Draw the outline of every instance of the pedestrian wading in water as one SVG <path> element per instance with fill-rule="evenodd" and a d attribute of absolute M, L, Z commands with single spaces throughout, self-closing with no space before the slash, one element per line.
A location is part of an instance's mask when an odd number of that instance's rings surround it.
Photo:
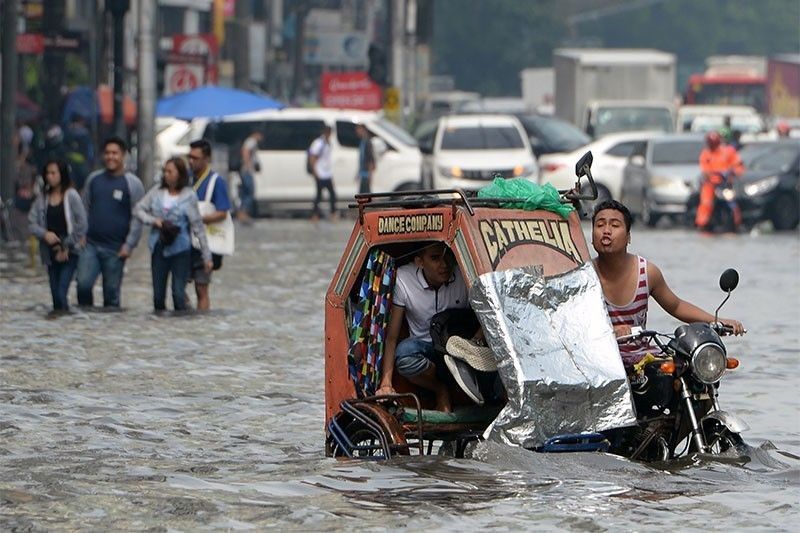
<path fill-rule="evenodd" d="M 185 290 L 191 274 L 192 265 L 191 252 L 191 236 L 194 235 L 200 243 L 205 272 L 209 273 L 212 268 L 212 261 L 196 194 L 189 184 L 189 174 L 187 165 L 183 159 L 177 157 L 168 160 L 164 165 L 161 183 L 153 187 L 135 207 L 135 215 L 143 224 L 152 226 L 148 242 L 151 253 L 151 266 L 153 289 L 153 304 L 156 311 L 165 310 L 167 281 L 171 274 L 171 283 L 173 306 L 176 311 L 187 309 Z"/>
<path fill-rule="evenodd" d="M 41 259 L 47 269 L 54 311 L 67 311 L 69 307 L 68 302 L 68 291 L 76 271 L 79 257 L 85 241 L 87 226 L 87 218 L 83 203 L 78 192 L 73 187 L 67 164 L 64 160 L 51 159 L 46 162 L 43 169 L 44 183 L 43 194 L 36 199 L 29 213 L 29 226 L 31 233 L 39 239 Z"/>

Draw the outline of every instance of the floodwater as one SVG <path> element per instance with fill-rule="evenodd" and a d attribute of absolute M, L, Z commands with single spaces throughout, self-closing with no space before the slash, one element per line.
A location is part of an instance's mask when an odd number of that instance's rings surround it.
<path fill-rule="evenodd" d="M 742 320 L 749 331 L 745 337 L 727 340 L 729 351 L 743 363 L 724 378 L 721 404 L 749 422 L 747 460 L 688 461 L 663 470 L 601 454 L 545 455 L 484 443 L 470 459 L 411 457 L 382 463 L 328 459 L 323 453 L 323 297 L 350 231 L 350 221 L 315 226 L 305 221 L 261 220 L 237 231 L 237 256 L 226 259 L 212 286 L 212 312 L 205 315 L 157 316 L 152 313 L 149 260 L 142 245 L 127 266 L 121 313 L 79 312 L 56 318 L 48 317 L 49 293 L 44 275 L 3 251 L 0 261 L 0 530 L 130 530 L 267 529 L 290 530 L 411 528 L 469 530 L 487 527 L 507 530 L 732 529 L 791 530 L 800 516 L 800 376 L 800 244 L 797 233 L 709 237 L 686 231 L 634 229 L 632 248 L 658 264 L 676 293 L 711 311 L 723 298 L 716 279 L 726 267 L 737 267 L 742 281 L 721 314 Z M 652 305 L 650 326 L 669 332 L 677 324 Z"/>

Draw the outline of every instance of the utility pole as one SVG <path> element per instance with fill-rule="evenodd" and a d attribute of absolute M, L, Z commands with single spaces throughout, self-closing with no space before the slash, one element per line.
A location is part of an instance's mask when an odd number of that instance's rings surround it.
<path fill-rule="evenodd" d="M 401 119 L 402 125 L 406 126 L 406 106 L 405 104 L 407 96 L 406 73 L 405 34 L 405 8 L 406 0 L 391 0 L 391 12 L 390 16 L 391 36 L 391 84 L 400 90 Z"/>
<path fill-rule="evenodd" d="M 60 114 L 62 97 L 61 92 L 65 70 L 64 52 L 52 46 L 46 46 L 44 50 L 44 74 L 43 78 L 46 119 L 52 124 L 58 124 L 61 120 Z M 66 17 L 65 6 L 65 0 L 53 0 L 43 3 L 44 7 L 42 27 L 44 35 L 54 40 L 55 36 L 61 33 L 63 29 L 63 24 Z"/>
<path fill-rule="evenodd" d="M 156 12 L 156 0 L 138 0 L 138 24 L 139 28 L 138 43 L 138 84 L 137 143 L 137 165 L 138 175 L 146 187 L 152 186 L 154 170 L 154 155 L 156 84 L 155 36 L 154 32 Z"/>
<path fill-rule="evenodd" d="M 250 37 L 249 32 L 251 19 L 250 2 L 246 1 L 237 1 L 235 8 L 236 19 L 235 22 L 237 29 L 233 38 L 235 44 L 233 53 L 234 65 L 234 84 L 236 88 L 243 90 L 250 90 L 251 86 L 250 73 Z"/>
<path fill-rule="evenodd" d="M 15 165 L 16 157 L 12 140 L 14 134 L 15 120 L 17 75 L 16 30 L 17 18 L 19 4 L 19 0 L 2 0 L 2 13 L 0 25 L 0 43 L 2 58 L 2 85 L 0 92 L 0 196 L 4 202 L 12 196 L 15 177 Z"/>
<path fill-rule="evenodd" d="M 406 36 L 407 56 L 408 69 L 406 70 L 408 83 L 407 94 L 407 109 L 404 109 L 404 121 L 406 126 L 409 126 L 411 121 L 415 120 L 416 112 L 417 80 L 417 56 L 416 52 L 417 44 L 417 0 L 407 0 L 405 32 Z"/>
<path fill-rule="evenodd" d="M 130 0 L 106 0 L 106 10 L 110 12 L 112 16 L 114 25 L 114 41 L 113 52 L 114 74 L 113 92 L 114 94 L 114 111 L 113 130 L 114 134 L 124 138 L 125 134 L 125 130 L 123 114 L 123 100 L 124 96 L 123 92 L 124 74 L 124 21 L 125 15 L 129 8 L 130 4 Z"/>

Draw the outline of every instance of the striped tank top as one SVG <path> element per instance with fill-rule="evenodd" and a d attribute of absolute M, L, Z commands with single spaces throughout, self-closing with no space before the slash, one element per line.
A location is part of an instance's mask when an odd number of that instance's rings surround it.
<path fill-rule="evenodd" d="M 607 300 L 604 294 L 604 299 L 611 322 L 613 326 L 624 325 L 646 328 L 648 304 L 649 300 L 649 290 L 647 274 L 647 262 L 645 258 L 637 255 L 638 270 L 636 290 L 630 302 L 624 305 L 618 306 Z M 650 350 L 649 341 L 639 341 L 619 344 L 619 348 L 623 361 L 626 366 L 632 365 L 639 361 Z"/>

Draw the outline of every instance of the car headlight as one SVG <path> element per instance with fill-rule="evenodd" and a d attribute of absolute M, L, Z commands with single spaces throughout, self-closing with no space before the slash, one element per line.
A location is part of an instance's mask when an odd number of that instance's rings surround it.
<path fill-rule="evenodd" d="M 650 183 L 651 187 L 657 187 L 661 188 L 668 187 L 672 186 L 675 180 L 669 177 L 657 175 L 653 175 L 650 179 Z"/>
<path fill-rule="evenodd" d="M 692 354 L 691 361 L 691 366 L 692 372 L 695 378 L 704 383 L 709 384 L 715 383 L 720 380 L 726 369 L 726 356 L 722 348 L 717 343 L 708 343 L 698 346 Z"/>
<path fill-rule="evenodd" d="M 518 165 L 513 168 L 513 173 L 514 177 L 525 176 L 530 176 L 533 172 L 533 165 Z"/>
<path fill-rule="evenodd" d="M 438 171 L 443 175 L 447 177 L 454 178 L 459 178 L 463 176 L 463 172 L 461 168 L 457 166 L 441 166 Z"/>
<path fill-rule="evenodd" d="M 767 193 L 777 187 L 779 183 L 779 176 L 770 176 L 745 185 L 743 189 L 746 195 L 751 196 L 755 196 Z"/>

